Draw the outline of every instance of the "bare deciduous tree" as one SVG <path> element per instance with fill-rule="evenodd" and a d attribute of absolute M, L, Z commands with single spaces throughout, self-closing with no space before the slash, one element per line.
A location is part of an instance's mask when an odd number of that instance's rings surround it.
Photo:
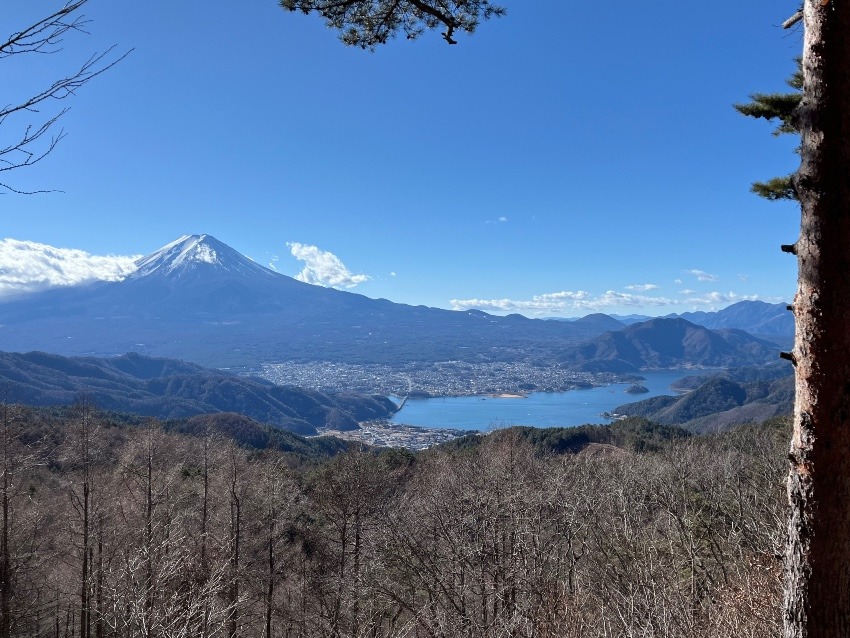
<path fill-rule="evenodd" d="M 52 101 L 63 101 L 75 94 L 78 89 L 122 60 L 129 52 L 114 56 L 115 47 L 93 54 L 63 75 L 48 81 L 29 95 L 12 97 L 10 102 L 0 105 L 0 174 L 36 164 L 52 152 L 66 133 L 57 123 L 68 108 L 64 106 L 53 112 L 43 113 Z M 0 61 L 14 64 L 17 58 L 33 58 L 58 54 L 66 37 L 76 34 L 85 34 L 88 22 L 81 10 L 89 0 L 74 0 L 17 31 L 0 38 Z M 30 191 L 17 189 L 4 179 L 0 179 L 0 191 L 27 194 L 45 191 Z"/>

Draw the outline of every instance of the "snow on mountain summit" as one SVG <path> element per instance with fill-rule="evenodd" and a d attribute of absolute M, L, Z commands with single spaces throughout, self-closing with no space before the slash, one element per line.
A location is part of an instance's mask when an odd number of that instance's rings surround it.
<path fill-rule="evenodd" d="M 233 275 L 243 277 L 264 277 L 275 276 L 273 272 L 257 264 L 230 247 L 209 235 L 185 235 L 136 262 L 137 268 L 127 279 L 136 279 L 153 276 L 165 277 L 171 279 L 204 273 L 218 275 Z"/>

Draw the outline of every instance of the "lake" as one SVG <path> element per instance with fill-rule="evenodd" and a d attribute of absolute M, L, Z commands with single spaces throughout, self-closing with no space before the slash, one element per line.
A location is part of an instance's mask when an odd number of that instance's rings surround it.
<path fill-rule="evenodd" d="M 646 379 L 639 384 L 647 387 L 650 392 L 642 394 L 627 394 L 624 390 L 633 384 L 617 384 L 589 389 L 582 389 L 556 393 L 533 392 L 524 398 L 499 398 L 488 396 L 450 397 L 408 400 L 403 409 L 394 415 L 391 422 L 433 428 L 449 428 L 487 431 L 493 427 L 521 425 L 539 427 L 574 426 L 589 423 L 599 424 L 611 422 L 599 415 L 603 412 L 609 412 L 619 405 L 661 395 L 676 395 L 669 387 L 671 383 L 685 376 L 707 373 L 707 371 L 674 371 L 646 372 L 639 373 Z"/>

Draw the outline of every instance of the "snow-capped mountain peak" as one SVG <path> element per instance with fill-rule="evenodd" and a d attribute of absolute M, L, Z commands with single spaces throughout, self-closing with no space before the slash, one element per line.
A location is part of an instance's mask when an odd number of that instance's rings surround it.
<path fill-rule="evenodd" d="M 276 275 L 208 234 L 185 235 L 136 262 L 137 269 L 128 278 L 136 279 L 153 276 L 165 277 L 171 279 L 204 272 L 220 275 L 226 274 L 240 276 L 257 276 L 266 277 Z"/>

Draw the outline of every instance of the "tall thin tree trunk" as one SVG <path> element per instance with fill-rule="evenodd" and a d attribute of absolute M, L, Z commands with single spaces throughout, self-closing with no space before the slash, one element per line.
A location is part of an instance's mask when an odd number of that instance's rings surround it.
<path fill-rule="evenodd" d="M 235 638 L 238 630 L 239 614 L 239 578 L 240 556 L 241 526 L 241 503 L 238 490 L 238 466 L 235 451 L 231 450 L 232 458 L 230 496 L 231 500 L 230 541 L 230 618 L 228 626 L 228 638 Z"/>
<path fill-rule="evenodd" d="M 209 425 L 207 422 L 203 442 L 203 487 L 202 506 L 201 529 L 201 566 L 205 579 L 207 574 L 207 529 L 209 514 L 208 510 L 209 506 L 208 502 L 209 494 Z"/>
<path fill-rule="evenodd" d="M 83 477 L 81 506 L 82 512 L 82 557 L 80 591 L 80 638 L 89 638 L 90 585 L 89 578 L 91 554 L 90 549 L 90 526 L 91 466 L 92 407 L 84 403 L 82 407 L 81 424 L 81 454 Z"/>
<path fill-rule="evenodd" d="M 850 5 L 840 0 L 806 0 L 804 8 L 805 33 L 803 62 L 804 96 L 797 115 L 802 136 L 801 167 L 794 181 L 802 207 L 801 235 L 795 247 L 800 271 L 794 305 L 797 326 L 794 354 L 797 375 L 794 430 L 790 452 L 789 497 L 791 505 L 788 546 L 786 551 L 785 638 L 812 638 L 850 636 Z"/>
<path fill-rule="evenodd" d="M 104 624 L 103 585 L 104 574 L 103 553 L 103 511 L 98 514 L 98 527 L 97 532 L 98 536 L 97 549 L 97 572 L 95 610 L 96 610 L 95 631 L 95 638 L 104 638 Z"/>
<path fill-rule="evenodd" d="M 278 463 L 269 463 L 266 470 L 265 479 L 268 502 L 267 519 L 267 561 L 268 576 L 266 596 L 265 623 L 265 638 L 271 638 L 273 634 L 273 622 L 275 589 L 278 567 L 277 554 L 278 519 L 280 508 L 279 498 L 281 494 L 280 476 L 282 469 Z"/>
<path fill-rule="evenodd" d="M 3 408 L 3 459 L 2 512 L 2 531 L 0 535 L 0 638 L 11 638 L 11 561 L 9 543 L 10 514 L 9 509 L 10 473 L 10 458 L 11 448 L 10 423 L 8 411 L 8 403 L 4 399 Z"/>
<path fill-rule="evenodd" d="M 203 491 L 202 498 L 201 531 L 200 568 L 204 584 L 208 583 L 209 575 L 207 556 L 207 545 L 209 510 L 209 463 L 210 423 L 206 420 L 203 441 Z M 210 596 L 206 594 L 203 609 L 201 623 L 202 638 L 206 638 L 209 633 L 210 605 Z"/>
<path fill-rule="evenodd" d="M 145 579 L 145 628 L 146 636 L 150 637 L 152 624 L 154 600 L 153 563 L 153 488 L 152 484 L 153 472 L 153 458 L 154 454 L 153 443 L 153 425 L 149 420 L 147 436 L 147 457 L 146 462 L 147 466 L 145 512 Z"/>
<path fill-rule="evenodd" d="M 89 588 L 89 563 L 90 559 L 89 544 L 89 486 L 88 477 L 86 476 L 83 486 L 83 497 L 82 501 L 83 513 L 83 538 L 82 561 L 80 591 L 80 634 L 81 638 L 88 638 Z"/>
<path fill-rule="evenodd" d="M 266 623 L 265 630 L 265 634 L 266 638 L 271 638 L 272 634 L 272 626 L 273 606 L 275 582 L 275 545 L 276 523 L 276 511 L 274 500 L 272 500 L 268 525 L 267 549 L 268 551 L 268 574 L 265 619 Z M 273 490 L 270 495 L 272 499 L 276 498 Z"/>
<path fill-rule="evenodd" d="M 353 580 L 352 627 L 351 635 L 356 638 L 360 635 L 360 605 L 361 583 L 361 556 L 362 524 L 361 509 L 359 505 L 355 511 L 355 519 L 354 523 L 355 531 L 354 544 L 353 567 L 354 573 Z"/>

